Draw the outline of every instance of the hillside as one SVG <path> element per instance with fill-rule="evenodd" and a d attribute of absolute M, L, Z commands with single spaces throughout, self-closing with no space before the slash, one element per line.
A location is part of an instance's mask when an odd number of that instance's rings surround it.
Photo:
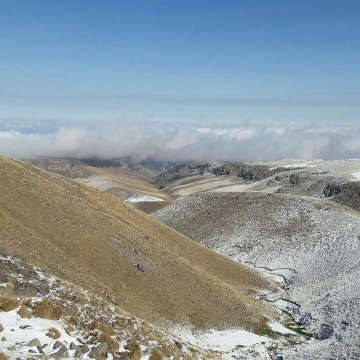
<path fill-rule="evenodd" d="M 133 195 L 138 198 L 134 205 L 138 206 L 141 201 L 141 196 L 150 196 L 158 201 L 153 201 L 158 209 L 172 201 L 170 197 L 155 186 L 148 183 L 147 180 L 155 176 L 154 171 L 138 164 L 129 164 L 124 160 L 103 161 L 70 159 L 60 158 L 27 158 L 22 160 L 41 169 L 43 169 L 82 182 L 99 189 L 110 193 L 123 200 L 129 199 L 131 203 Z"/>
<path fill-rule="evenodd" d="M 0 350 L 0 358 L 4 360 L 4 354 L 12 360 L 19 359 L 43 359 L 76 358 L 99 359 L 110 358 L 114 360 L 153 359 L 160 360 L 171 356 L 189 360 L 195 358 L 218 359 L 217 355 L 188 343 L 163 329 L 159 329 L 123 312 L 117 307 L 93 293 L 86 291 L 80 287 L 52 276 L 44 270 L 33 267 L 0 244 L 0 331 L 1 335 Z M 183 346 L 177 346 L 180 342 Z"/>
<path fill-rule="evenodd" d="M 277 313 L 267 304 L 254 298 L 257 293 L 277 290 L 274 283 L 256 271 L 221 256 L 160 223 L 109 194 L 21 162 L 0 157 L 0 227 L 0 242 L 30 263 L 42 268 L 58 277 L 71 282 L 95 293 L 104 299 L 108 298 L 129 313 L 154 323 L 178 322 L 203 328 L 239 327 L 262 333 L 266 328 L 266 317 L 277 318 Z"/>
<path fill-rule="evenodd" d="M 286 291 L 279 296 L 271 296 L 266 299 L 283 310 L 291 313 L 304 327 L 304 331 L 313 335 L 314 339 L 309 345 L 297 346 L 295 350 L 287 350 L 282 353 L 286 359 L 310 359 L 359 358 L 360 290 L 359 238 L 360 230 L 360 214 L 350 208 L 325 199 L 288 194 L 253 192 L 236 192 L 211 192 L 194 195 L 179 200 L 155 213 L 154 217 L 175 229 L 216 251 L 242 263 L 246 263 L 286 282 Z"/>

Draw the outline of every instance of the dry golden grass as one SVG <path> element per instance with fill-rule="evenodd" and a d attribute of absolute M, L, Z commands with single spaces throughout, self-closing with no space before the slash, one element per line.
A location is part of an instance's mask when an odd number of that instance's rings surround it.
<path fill-rule="evenodd" d="M 4 157 L 0 157 L 0 222 L 2 243 L 29 262 L 46 269 L 57 276 L 77 284 L 96 293 L 101 297 L 114 296 L 122 309 L 147 321 L 161 323 L 165 320 L 205 327 L 241 326 L 246 329 L 260 329 L 263 325 L 263 315 L 276 316 L 269 306 L 253 298 L 249 294 L 260 289 L 270 290 L 275 288 L 272 282 L 254 270 L 236 263 L 209 250 L 121 201 L 110 194 Z M 145 272 L 139 271 L 136 266 L 138 262 L 145 268 Z"/>
<path fill-rule="evenodd" d="M 90 332 L 95 331 L 93 330 L 98 330 L 100 325 L 99 323 L 95 321 L 90 321 L 92 322 L 86 322 L 82 323 L 82 327 L 85 331 Z"/>
<path fill-rule="evenodd" d="M 118 188 L 118 189 L 130 194 L 137 192 L 156 197 L 158 197 L 167 201 L 171 201 L 171 197 L 160 190 L 156 187 L 144 181 L 135 178 L 127 174 L 121 172 L 116 169 L 112 168 L 104 168 L 88 166 L 82 166 L 85 173 L 90 174 L 99 180 L 101 176 L 108 181 L 111 181 L 114 185 L 114 189 Z M 91 181 L 94 177 L 87 178 L 77 179 L 77 181 L 84 183 Z M 110 192 L 116 195 L 116 191 Z"/>
<path fill-rule="evenodd" d="M 32 316 L 32 312 L 30 308 L 25 305 L 22 305 L 17 312 L 18 315 L 23 318 L 30 318 Z"/>
<path fill-rule="evenodd" d="M 0 360 L 7 360 L 10 358 L 2 352 L 0 352 Z"/>
<path fill-rule="evenodd" d="M 67 321 L 67 322 L 72 325 L 76 326 L 78 324 L 78 320 L 75 316 L 71 316 L 65 320 Z"/>
<path fill-rule="evenodd" d="M 135 340 L 131 340 L 125 345 L 125 349 L 129 350 L 128 357 L 129 355 L 130 360 L 140 360 L 141 356 L 141 350 L 139 345 Z"/>
<path fill-rule="evenodd" d="M 7 297 L 0 297 L 0 310 L 3 311 L 7 312 L 12 310 L 14 309 L 19 305 L 19 301 L 16 299 L 11 298 Z"/>
<path fill-rule="evenodd" d="M 119 343 L 108 334 L 106 333 L 101 333 L 99 339 L 100 342 L 106 342 L 109 348 L 109 351 L 113 353 L 113 352 L 117 351 L 119 347 Z"/>
<path fill-rule="evenodd" d="M 160 349 L 156 348 L 154 348 L 151 353 L 150 358 L 149 356 L 149 360 L 163 360 L 163 355 Z"/>
<path fill-rule="evenodd" d="M 54 304 L 49 300 L 45 298 L 40 301 L 34 304 L 34 314 L 33 312 L 34 317 L 37 317 L 45 319 L 56 320 L 60 319 L 64 314 L 64 310 L 61 306 L 57 304 Z"/>
<path fill-rule="evenodd" d="M 59 331 L 56 328 L 52 327 L 51 328 L 50 327 L 45 335 L 52 339 L 58 339 L 61 335 Z"/>
<path fill-rule="evenodd" d="M 113 336 L 115 333 L 114 329 L 111 327 L 104 324 L 100 324 L 99 329 L 102 333 L 107 335 L 109 336 Z"/>
<path fill-rule="evenodd" d="M 161 346 L 162 354 L 167 358 L 171 356 L 171 352 L 167 345 L 164 343 L 162 343 Z"/>

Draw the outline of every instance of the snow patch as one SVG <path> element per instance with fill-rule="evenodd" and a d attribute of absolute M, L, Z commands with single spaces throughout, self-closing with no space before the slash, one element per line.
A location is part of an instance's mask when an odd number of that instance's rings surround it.
<path fill-rule="evenodd" d="M 124 201 L 127 203 L 146 202 L 157 202 L 164 201 L 164 199 L 157 197 L 152 196 L 143 194 L 135 194 Z"/>
<path fill-rule="evenodd" d="M 63 325 L 62 320 L 50 320 L 39 318 L 21 318 L 17 313 L 18 308 L 8 312 L 0 312 L 0 322 L 5 329 L 1 332 L 1 337 L 7 339 L 0 342 L 0 351 L 1 351 L 10 356 L 10 359 L 19 358 L 19 354 L 25 357 L 35 355 L 28 352 L 33 348 L 25 345 L 35 338 L 39 340 L 42 345 L 47 344 L 47 345 L 43 350 L 45 354 L 49 354 L 53 351 L 52 347 L 55 342 L 54 340 L 45 335 L 48 331 L 49 328 L 55 328 L 59 331 L 60 337 L 56 340 L 61 342 L 64 344 L 69 344 L 72 342 L 78 345 L 79 343 L 75 336 L 68 335 L 65 331 Z M 16 346 L 14 350 L 9 350 L 12 346 Z"/>
<path fill-rule="evenodd" d="M 269 322 L 268 325 L 271 330 L 278 333 L 283 334 L 294 334 L 294 332 L 286 328 L 286 327 L 281 324 L 277 322 Z"/>
<path fill-rule="evenodd" d="M 253 333 L 240 329 L 217 330 L 213 329 L 206 331 L 192 331 L 191 328 L 183 326 L 177 326 L 170 331 L 183 340 L 196 345 L 202 349 L 214 351 L 217 353 L 221 353 L 222 359 L 233 359 L 234 357 L 256 351 L 258 355 L 257 359 L 269 359 L 267 354 L 266 347 L 272 341 L 266 337 L 257 335 Z"/>
<path fill-rule="evenodd" d="M 357 179 L 360 179 L 360 172 L 355 172 L 351 174 L 351 175 Z"/>

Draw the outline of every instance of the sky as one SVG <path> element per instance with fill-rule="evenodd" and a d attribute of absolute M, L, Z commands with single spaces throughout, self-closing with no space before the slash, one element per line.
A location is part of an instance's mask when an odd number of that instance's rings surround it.
<path fill-rule="evenodd" d="M 340 158 L 347 156 L 360 157 L 360 137 L 360 5 L 359 1 L 309 0 L 163 1 L 32 1 L 0 1 L 0 152 L 12 156 L 85 156 L 114 157 L 133 155 L 162 157 L 187 158 L 192 156 L 217 158 L 224 156 L 232 160 L 274 160 L 281 157 L 307 157 Z M 39 144 L 51 138 L 46 148 Z M 287 146 L 273 146 L 285 142 L 291 141 Z M 56 147 L 55 140 L 64 136 Z M 253 148 L 262 147 L 261 154 Z"/>

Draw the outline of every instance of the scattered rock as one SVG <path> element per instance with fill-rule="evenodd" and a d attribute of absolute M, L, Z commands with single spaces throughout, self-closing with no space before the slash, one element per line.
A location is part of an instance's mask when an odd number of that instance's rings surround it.
<path fill-rule="evenodd" d="M 332 327 L 330 325 L 322 324 L 321 325 L 319 330 L 314 336 L 315 338 L 321 340 L 329 339 L 332 335 L 334 331 Z"/>
<path fill-rule="evenodd" d="M 59 358 L 66 353 L 68 349 L 67 349 L 65 345 L 62 345 L 62 346 L 58 348 L 55 352 L 51 354 L 51 357 L 58 358 Z"/>
<path fill-rule="evenodd" d="M 175 344 L 180 350 L 182 348 L 183 344 L 179 341 L 175 340 Z"/>
<path fill-rule="evenodd" d="M 4 336 L 1 338 L 1 342 L 5 342 L 7 340 Z"/>
<path fill-rule="evenodd" d="M 89 345 L 84 344 L 83 345 L 79 345 L 78 347 L 81 352 L 86 353 L 90 350 L 88 346 Z"/>
<path fill-rule="evenodd" d="M 108 352 L 108 346 L 106 342 L 103 342 L 94 347 L 93 348 L 89 355 L 89 357 L 97 356 L 100 357 Z"/>
<path fill-rule="evenodd" d="M 42 347 L 41 346 L 41 345 L 40 341 L 36 338 L 35 338 L 32 340 L 27 344 L 26 345 L 31 347 L 36 346 Z"/>
<path fill-rule="evenodd" d="M 323 189 L 323 193 L 328 199 L 328 197 L 332 197 L 340 193 L 341 192 L 341 188 L 339 184 L 332 183 L 328 183 Z"/>
<path fill-rule="evenodd" d="M 1 333 L 4 329 L 3 325 L 1 323 L 0 325 L 0 331 Z"/>
<path fill-rule="evenodd" d="M 56 349 L 61 347 L 62 346 L 64 345 L 59 341 L 56 341 L 53 346 L 53 349 Z"/>
<path fill-rule="evenodd" d="M 43 347 L 39 346 L 37 346 L 38 352 L 42 354 L 44 354 Z"/>
<path fill-rule="evenodd" d="M 138 263 L 135 265 L 139 271 L 144 272 L 145 272 L 145 268 L 140 264 Z"/>
<path fill-rule="evenodd" d="M 18 327 L 23 330 L 28 328 L 32 328 L 31 327 L 30 325 L 22 325 Z"/>
<path fill-rule="evenodd" d="M 84 353 L 80 350 L 76 350 L 74 354 L 74 358 L 80 358 L 83 354 Z"/>
<path fill-rule="evenodd" d="M 72 350 L 79 350 L 79 346 L 72 342 L 71 343 L 69 349 Z"/>

